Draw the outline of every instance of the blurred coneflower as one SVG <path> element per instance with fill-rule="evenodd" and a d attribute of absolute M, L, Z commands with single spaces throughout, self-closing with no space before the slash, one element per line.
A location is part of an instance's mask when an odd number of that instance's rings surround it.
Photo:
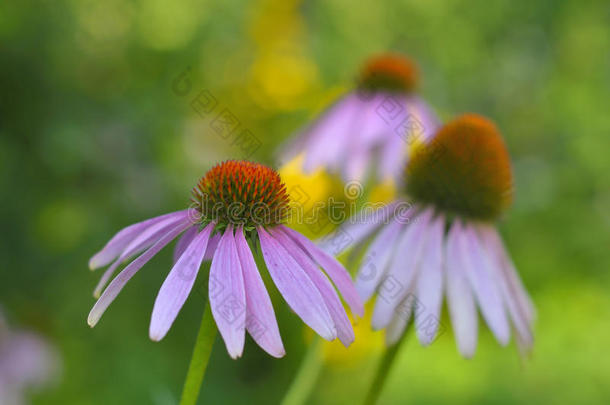
<path fill-rule="evenodd" d="M 28 403 L 25 399 L 28 392 L 40 389 L 52 383 L 58 376 L 61 364 L 59 356 L 54 347 L 42 336 L 30 331 L 9 328 L 0 308 L 0 405 L 16 405 Z"/>
<path fill-rule="evenodd" d="M 534 308 L 497 231 L 494 223 L 511 202 L 513 187 L 509 156 L 501 136 L 493 123 L 479 115 L 469 114 L 457 118 L 440 129 L 431 143 L 418 149 L 407 167 L 408 175 L 405 197 L 384 208 L 375 220 L 346 225 L 343 230 L 352 236 L 350 247 L 357 249 L 369 241 L 355 285 L 364 302 L 378 293 L 371 324 L 374 329 L 386 329 L 386 342 L 390 345 L 397 343 L 411 322 L 414 326 L 420 342 L 424 345 L 430 344 L 437 335 L 442 301 L 445 294 L 459 353 L 468 358 L 475 353 L 478 331 L 477 307 L 497 340 L 504 346 L 509 342 L 512 324 L 518 346 L 525 351 L 533 344 L 532 327 Z"/>
<path fill-rule="evenodd" d="M 242 355 L 246 330 L 260 347 L 274 357 L 282 357 L 285 353 L 271 301 L 256 265 L 252 250 L 258 243 L 272 279 L 286 302 L 301 319 L 324 339 L 331 340 L 337 338 L 347 347 L 354 339 L 353 329 L 331 280 L 354 312 L 362 317 L 363 306 L 348 273 L 338 261 L 317 247 L 308 239 L 283 224 L 289 212 L 289 201 L 283 181 L 274 170 L 262 165 L 245 161 L 225 161 L 211 169 L 193 190 L 193 204 L 191 208 L 151 219 L 130 226 L 118 232 L 89 262 L 92 269 L 111 264 L 95 292 L 100 293 L 116 268 L 127 259 L 140 253 L 105 289 L 89 314 L 88 323 L 93 327 L 110 304 L 133 275 L 166 245 L 183 233 L 175 248 L 175 264 L 162 285 L 154 305 L 150 327 L 150 339 L 158 341 L 166 335 L 192 288 L 202 262 L 206 258 L 211 259 L 208 289 L 212 314 L 231 357 L 236 358 Z"/>
<path fill-rule="evenodd" d="M 282 152 L 281 161 L 287 161 L 301 154 L 303 155 L 303 171 L 307 173 L 323 168 L 342 177 L 344 181 L 363 180 L 370 172 L 375 172 L 380 180 L 399 177 L 414 145 L 428 143 L 438 126 L 438 119 L 426 103 L 417 95 L 418 71 L 413 62 L 400 54 L 387 53 L 371 58 L 364 66 L 359 76 L 356 88 L 345 95 L 333 105 L 319 118 L 297 135 Z"/>

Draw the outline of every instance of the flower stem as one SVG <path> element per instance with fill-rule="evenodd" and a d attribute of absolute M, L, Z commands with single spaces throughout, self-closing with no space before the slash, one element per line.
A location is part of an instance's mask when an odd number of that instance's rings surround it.
<path fill-rule="evenodd" d="M 301 405 L 305 403 L 309 396 L 314 386 L 323 365 L 321 353 L 322 343 L 319 337 L 315 336 L 306 352 L 300 367 L 281 404 L 282 405 Z"/>
<path fill-rule="evenodd" d="M 385 382 L 394 363 L 397 354 L 405 338 L 403 337 L 396 344 L 386 349 L 378 368 L 376 374 L 363 403 L 363 405 L 374 405 L 377 401 L 383 389 Z"/>
<path fill-rule="evenodd" d="M 209 302 L 206 300 L 202 319 L 190 363 L 183 389 L 180 405 L 195 405 L 198 397 L 214 342 L 217 331 L 215 323 L 214 323 Z"/>

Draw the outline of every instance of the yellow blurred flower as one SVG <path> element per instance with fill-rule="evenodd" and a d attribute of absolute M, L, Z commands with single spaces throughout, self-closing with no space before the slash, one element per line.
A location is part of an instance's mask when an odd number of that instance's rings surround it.
<path fill-rule="evenodd" d="M 337 340 L 330 342 L 324 342 L 323 351 L 323 356 L 326 363 L 331 366 L 346 367 L 352 366 L 371 356 L 380 352 L 384 346 L 384 332 L 380 331 L 373 331 L 371 328 L 371 319 L 373 311 L 373 306 L 371 301 L 365 307 L 365 314 L 364 318 L 359 320 L 355 323 L 353 322 L 355 337 L 354 343 L 348 348 L 345 347 Z"/>
<path fill-rule="evenodd" d="M 342 181 L 336 176 L 331 175 L 321 169 L 309 174 L 304 173 L 302 169 L 304 156 L 298 155 L 279 169 L 280 176 L 285 184 L 295 211 L 289 220 L 289 225 L 300 232 L 311 238 L 319 238 L 331 231 L 337 224 L 330 220 L 329 213 L 333 203 L 344 203 L 346 211 L 350 205 L 348 199 L 343 192 L 344 188 Z"/>

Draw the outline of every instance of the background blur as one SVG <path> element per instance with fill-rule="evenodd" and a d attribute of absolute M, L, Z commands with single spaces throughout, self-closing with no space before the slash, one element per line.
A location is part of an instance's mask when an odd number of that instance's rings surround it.
<path fill-rule="evenodd" d="M 610 4 L 606 1 L 445 1 L 399 1 L 364 4 L 347 0 L 306 1 L 164 0 L 132 1 L 57 0 L 0 2 L 0 303 L 11 325 L 44 334 L 59 350 L 64 366 L 57 385 L 32 395 L 33 404 L 174 404 L 180 392 L 201 315 L 203 296 L 193 292 L 167 337 L 158 344 L 148 340 L 148 325 L 155 296 L 171 265 L 171 249 L 165 249 L 133 279 L 94 329 L 87 327 L 86 317 L 93 304 L 92 291 L 101 273 L 89 273 L 86 261 L 122 226 L 187 206 L 190 189 L 211 165 L 224 159 L 247 157 L 273 165 L 275 148 L 343 90 L 351 86 L 361 63 L 371 54 L 387 50 L 400 51 L 417 59 L 423 74 L 422 93 L 444 119 L 472 110 L 495 119 L 503 132 L 513 158 L 517 186 L 515 204 L 501 225 L 502 233 L 538 309 L 535 347 L 531 358 L 521 360 L 513 343 L 502 349 L 484 328 L 476 356 L 470 361 L 459 357 L 450 330 L 425 350 L 413 339 L 404 347 L 380 403 L 403 403 L 608 403 L 610 399 L 610 274 L 610 113 Z M 275 303 L 288 356 L 275 361 L 249 341 L 241 361 L 230 360 L 221 341 L 216 342 L 200 403 L 221 404 L 271 404 L 279 402 L 300 362 L 309 335 L 282 302 Z M 328 360 L 310 403 L 349 404 L 360 401 L 379 356 L 379 335 L 363 332 L 352 351 L 327 346 Z M 214 131 L 210 120 L 226 109 L 261 145 L 246 151 L 245 145 Z M 192 107 L 194 99 L 217 101 L 207 113 Z"/>

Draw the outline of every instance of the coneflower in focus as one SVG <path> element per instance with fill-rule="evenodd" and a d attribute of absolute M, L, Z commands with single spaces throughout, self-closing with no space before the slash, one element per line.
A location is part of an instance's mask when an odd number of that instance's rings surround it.
<path fill-rule="evenodd" d="M 355 314 L 362 316 L 363 306 L 349 275 L 341 264 L 302 235 L 283 224 L 290 210 L 285 186 L 277 172 L 263 165 L 245 161 L 226 161 L 209 170 L 193 190 L 193 204 L 191 208 L 151 219 L 130 226 L 120 231 L 90 260 L 90 268 L 111 265 L 102 279 L 108 281 L 119 264 L 140 253 L 105 289 L 91 311 L 87 322 L 93 327 L 106 309 L 133 275 L 166 245 L 183 233 L 175 248 L 175 264 L 162 285 L 154 305 L 150 327 L 150 339 L 158 341 L 166 335 L 194 285 L 201 263 L 206 257 L 211 259 L 208 288 L 209 301 L 214 319 L 231 357 L 236 358 L 242 356 L 246 330 L 261 348 L 274 357 L 282 357 L 285 353 L 271 301 L 254 259 L 252 248 L 258 244 L 272 280 L 291 309 L 320 336 L 328 340 L 338 339 L 347 347 L 354 339 L 354 333 L 335 286 Z M 103 280 L 97 290 L 101 291 L 105 284 Z"/>

